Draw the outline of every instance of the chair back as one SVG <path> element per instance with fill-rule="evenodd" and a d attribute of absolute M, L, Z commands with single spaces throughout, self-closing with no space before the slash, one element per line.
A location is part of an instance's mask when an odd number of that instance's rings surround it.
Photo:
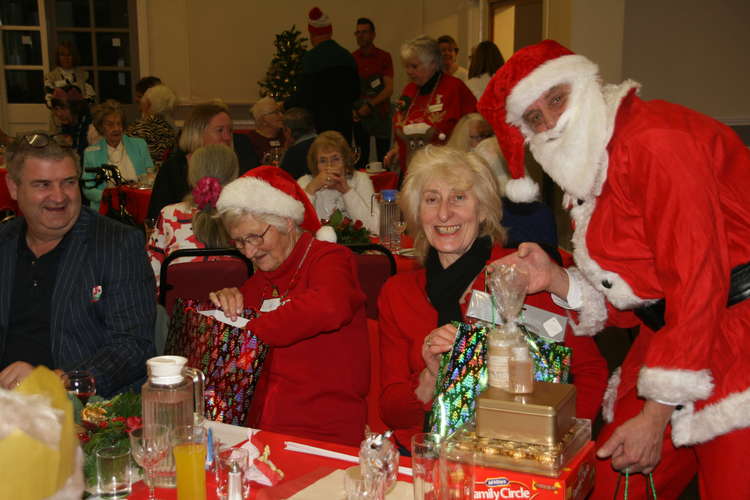
<path fill-rule="evenodd" d="M 378 319 L 378 315 L 377 302 L 380 291 L 383 285 L 388 278 L 396 273 L 396 262 L 391 252 L 384 246 L 377 244 L 366 244 L 362 245 L 347 245 L 355 254 L 355 259 L 357 263 L 358 273 L 361 288 L 366 296 L 366 314 L 369 319 Z"/>
<path fill-rule="evenodd" d="M 253 267 L 251 261 L 234 248 L 216 249 L 183 249 L 170 253 L 162 263 L 159 290 L 159 303 L 164 306 L 170 315 L 175 301 L 177 297 L 207 301 L 210 292 L 229 287 L 240 287 L 253 273 Z M 221 256 L 226 258 L 219 260 L 209 260 L 181 263 L 172 263 L 177 259 L 183 257 L 210 257 Z"/>

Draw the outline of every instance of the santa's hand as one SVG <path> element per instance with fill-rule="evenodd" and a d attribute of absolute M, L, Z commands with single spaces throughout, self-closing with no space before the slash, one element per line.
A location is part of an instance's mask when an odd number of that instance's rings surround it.
<path fill-rule="evenodd" d="M 492 272 L 498 265 L 514 265 L 529 275 L 529 283 L 527 289 L 527 295 L 543 291 L 547 291 L 563 298 L 567 298 L 568 290 L 568 276 L 564 269 L 551 260 L 547 253 L 536 243 L 525 242 L 520 245 L 517 251 L 491 263 L 488 267 L 488 271 Z"/>
<path fill-rule="evenodd" d="M 648 474 L 654 470 L 661 458 L 661 453 L 666 425 L 673 410 L 672 406 L 665 405 L 651 401 L 647 401 L 641 413 L 618 427 L 609 439 L 597 450 L 597 457 L 602 458 L 611 457 L 612 467 L 617 470 L 623 472 Z"/>

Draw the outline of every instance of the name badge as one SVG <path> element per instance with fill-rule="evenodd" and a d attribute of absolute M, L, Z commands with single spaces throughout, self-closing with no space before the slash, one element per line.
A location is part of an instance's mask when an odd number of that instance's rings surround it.
<path fill-rule="evenodd" d="M 564 333 L 567 326 L 568 318 L 564 316 L 530 305 L 525 304 L 522 309 L 521 324 L 530 331 L 549 341 L 560 342 L 564 341 Z M 493 311 L 493 302 L 490 294 L 479 290 L 473 290 L 467 311 L 467 316 L 489 323 L 502 324 L 501 305 L 496 303 Z"/>
<path fill-rule="evenodd" d="M 281 300 L 280 296 L 275 298 L 267 299 L 263 301 L 262 306 L 261 304 L 260 312 L 268 312 L 276 310 L 281 304 Z"/>
<path fill-rule="evenodd" d="M 272 140 L 268 142 L 271 147 L 280 147 L 281 145 L 280 141 L 276 140 Z"/>
<path fill-rule="evenodd" d="M 380 86 L 381 84 L 381 80 L 378 78 L 372 80 L 371 84 L 370 82 L 371 88 L 376 88 Z"/>
<path fill-rule="evenodd" d="M 432 113 L 433 112 L 439 112 L 443 110 L 443 103 L 438 103 L 428 106 L 428 111 Z"/>

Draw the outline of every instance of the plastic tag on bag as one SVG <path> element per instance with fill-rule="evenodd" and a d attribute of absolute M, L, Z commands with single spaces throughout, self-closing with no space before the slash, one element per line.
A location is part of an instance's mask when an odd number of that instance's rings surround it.
<path fill-rule="evenodd" d="M 568 319 L 564 316 L 533 306 L 524 304 L 519 322 L 530 331 L 546 340 L 554 342 L 563 342 Z M 466 315 L 484 322 L 495 324 L 501 324 L 502 311 L 498 303 L 493 304 L 491 294 L 478 290 L 473 289 Z"/>

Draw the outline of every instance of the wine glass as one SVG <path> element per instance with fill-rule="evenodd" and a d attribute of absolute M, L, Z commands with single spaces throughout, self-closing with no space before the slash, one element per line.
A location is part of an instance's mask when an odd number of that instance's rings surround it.
<path fill-rule="evenodd" d="M 169 430 L 165 425 L 159 424 L 152 424 L 131 431 L 129 435 L 131 446 L 131 452 L 134 459 L 144 470 L 146 475 L 145 480 L 146 484 L 149 489 L 149 493 L 148 500 L 155 500 L 153 468 L 166 457 L 170 449 L 170 435 Z"/>
<path fill-rule="evenodd" d="M 84 370 L 73 370 L 65 373 L 63 378 L 65 387 L 68 392 L 75 395 L 79 400 L 84 408 L 85 407 L 90 397 L 96 393 L 95 379 L 91 372 Z"/>
<path fill-rule="evenodd" d="M 401 251 L 401 247 L 402 235 L 406 231 L 407 225 L 406 221 L 401 218 L 397 218 L 399 219 L 394 220 L 392 224 L 394 229 L 396 233 L 395 238 L 396 236 L 396 241 L 394 246 L 399 253 Z"/>
<path fill-rule="evenodd" d="M 351 164 L 356 166 L 358 163 L 361 157 L 362 152 L 360 147 L 357 143 L 353 143 L 351 147 L 352 156 L 352 160 Z"/>

